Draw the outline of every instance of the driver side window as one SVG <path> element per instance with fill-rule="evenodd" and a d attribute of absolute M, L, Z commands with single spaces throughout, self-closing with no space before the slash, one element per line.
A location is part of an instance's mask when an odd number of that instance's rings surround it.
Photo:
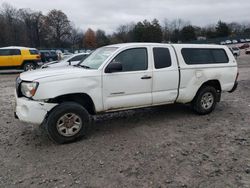
<path fill-rule="evenodd" d="M 122 52 L 116 56 L 113 60 L 113 62 L 120 62 L 122 65 L 122 72 L 136 71 L 147 70 L 148 66 L 148 60 L 147 49 L 145 48 L 135 48 L 133 49 L 129 49 Z"/>

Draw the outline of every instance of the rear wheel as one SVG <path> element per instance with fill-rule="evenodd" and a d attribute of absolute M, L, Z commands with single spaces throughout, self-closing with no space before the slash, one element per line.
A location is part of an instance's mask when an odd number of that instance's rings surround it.
<path fill-rule="evenodd" d="M 35 64 L 31 62 L 26 62 L 23 67 L 24 71 L 29 71 L 37 69 L 36 68 Z"/>
<path fill-rule="evenodd" d="M 49 115 L 46 122 L 45 127 L 50 138 L 57 143 L 61 144 L 74 141 L 82 137 L 86 134 L 87 129 L 91 122 L 91 119 L 89 114 L 85 108 L 78 104 L 73 102 L 66 102 L 59 105 L 52 110 Z"/>
<path fill-rule="evenodd" d="M 207 87 L 202 87 L 198 92 L 192 103 L 193 110 L 197 113 L 201 115 L 209 114 L 210 113 L 215 109 L 216 103 L 216 90 L 215 88 L 210 86 L 205 86 Z"/>

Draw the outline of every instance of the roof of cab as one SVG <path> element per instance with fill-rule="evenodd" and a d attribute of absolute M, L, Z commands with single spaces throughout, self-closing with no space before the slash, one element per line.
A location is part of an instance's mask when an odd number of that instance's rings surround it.
<path fill-rule="evenodd" d="M 19 46 L 7 46 L 9 47 L 4 47 L 0 48 L 1 49 L 21 49 L 34 50 L 38 50 L 36 48 L 32 48 Z"/>
<path fill-rule="evenodd" d="M 117 47 L 118 48 L 132 46 L 137 46 L 141 45 L 145 46 L 160 45 L 167 45 L 163 43 L 148 43 L 144 42 L 146 43 L 142 42 L 132 42 L 130 43 L 122 43 L 110 45 L 106 46 L 109 47 Z"/>
<path fill-rule="evenodd" d="M 223 45 L 211 44 L 180 44 L 164 43 L 152 43 L 136 42 L 134 43 L 125 43 L 115 44 L 107 46 L 108 47 L 115 47 L 119 48 L 123 47 L 127 47 L 132 46 L 130 47 L 137 46 L 171 46 L 181 48 L 188 47 L 193 48 L 191 47 L 196 48 L 200 47 L 207 48 L 205 47 L 210 48 L 223 48 L 227 47 Z"/>

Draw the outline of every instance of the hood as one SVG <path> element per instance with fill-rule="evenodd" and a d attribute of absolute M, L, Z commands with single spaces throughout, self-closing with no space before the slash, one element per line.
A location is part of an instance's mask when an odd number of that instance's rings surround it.
<path fill-rule="evenodd" d="M 45 63 L 39 68 L 46 68 L 52 64 L 58 63 L 58 61 L 51 61 L 53 62 Z"/>
<path fill-rule="evenodd" d="M 84 75 L 85 75 L 86 72 L 86 76 L 90 74 L 87 74 L 94 71 L 95 70 L 91 70 L 77 67 L 70 66 L 65 67 L 52 68 L 44 69 L 39 69 L 22 73 L 20 75 L 21 80 L 29 81 L 33 81 L 45 78 L 62 76 L 66 77 L 70 77 L 69 76 L 73 78 L 78 76 L 79 74 Z"/>
<path fill-rule="evenodd" d="M 44 65 L 49 65 L 54 64 L 60 62 L 58 61 L 50 61 L 52 62 L 44 63 Z"/>
<path fill-rule="evenodd" d="M 46 68 L 53 68 L 60 67 L 71 66 L 75 65 L 79 63 L 79 61 L 72 61 L 71 63 L 67 62 L 59 62 L 51 64 L 48 64 Z"/>

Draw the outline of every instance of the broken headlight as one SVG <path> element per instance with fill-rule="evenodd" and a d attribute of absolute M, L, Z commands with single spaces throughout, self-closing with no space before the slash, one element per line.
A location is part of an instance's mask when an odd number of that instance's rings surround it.
<path fill-rule="evenodd" d="M 23 81 L 21 84 L 21 91 L 22 95 L 24 95 L 26 97 L 30 98 L 34 96 L 38 87 L 39 83 L 37 82 L 27 82 Z"/>

